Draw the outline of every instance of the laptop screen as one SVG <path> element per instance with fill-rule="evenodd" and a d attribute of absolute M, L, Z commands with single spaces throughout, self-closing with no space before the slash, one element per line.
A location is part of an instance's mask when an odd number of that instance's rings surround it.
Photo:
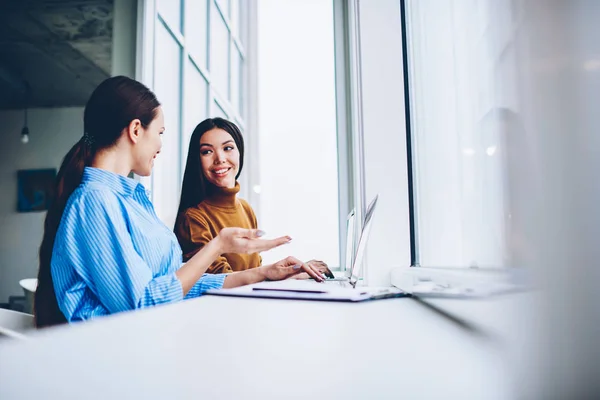
<path fill-rule="evenodd" d="M 352 209 L 347 217 L 347 225 L 345 251 L 345 271 L 347 277 L 350 277 L 350 275 L 353 263 L 354 247 L 355 237 L 354 233 L 355 225 L 355 209 Z"/>
<path fill-rule="evenodd" d="M 350 282 L 354 282 L 358 281 L 360 269 L 363 259 L 372 223 L 373 216 L 376 206 L 378 198 L 378 195 L 376 195 L 369 205 L 366 213 L 362 231 L 359 240 L 352 267 L 350 278 Z"/>

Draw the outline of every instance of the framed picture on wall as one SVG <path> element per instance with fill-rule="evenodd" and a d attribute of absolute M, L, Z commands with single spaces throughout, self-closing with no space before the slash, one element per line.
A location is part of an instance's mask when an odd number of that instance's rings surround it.
<path fill-rule="evenodd" d="M 56 176 L 56 169 L 51 169 L 21 170 L 17 171 L 17 189 L 18 197 L 17 208 L 18 212 L 26 212 L 43 211 L 48 209 L 54 193 L 54 188 Z"/>

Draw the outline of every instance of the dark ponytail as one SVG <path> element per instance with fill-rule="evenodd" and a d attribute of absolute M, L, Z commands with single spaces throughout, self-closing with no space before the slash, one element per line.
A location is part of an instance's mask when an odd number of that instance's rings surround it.
<path fill-rule="evenodd" d="M 67 200 L 80 183 L 85 165 L 91 164 L 92 152 L 83 138 L 72 147 L 63 160 L 56 181 L 55 196 L 46 216 L 44 226 L 44 234 L 39 253 L 40 262 L 38 274 L 38 285 L 34 299 L 34 307 L 36 319 L 36 326 L 41 327 L 48 326 L 67 322 L 64 315 L 60 312 L 54 290 L 50 265 L 55 238 Z"/>
<path fill-rule="evenodd" d="M 62 161 L 55 184 L 55 195 L 45 218 L 43 239 L 39 251 L 38 285 L 34 300 L 34 309 L 36 324 L 39 328 L 68 322 L 60 310 L 54 289 L 51 271 L 51 261 L 55 239 L 67 201 L 76 188 L 80 185 L 85 167 L 91 165 L 97 151 L 114 146 L 124 130 L 134 118 L 140 119 L 142 126 L 147 127 L 156 116 L 156 112 L 160 104 L 153 93 L 141 83 L 123 76 L 117 76 L 104 81 L 95 89 L 87 103 L 84 113 L 84 135 L 69 151 Z"/>

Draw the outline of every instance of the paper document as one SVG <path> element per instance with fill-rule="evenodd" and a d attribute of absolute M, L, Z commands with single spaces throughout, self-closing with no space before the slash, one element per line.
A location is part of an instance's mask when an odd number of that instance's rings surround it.
<path fill-rule="evenodd" d="M 392 287 L 356 287 L 358 288 L 345 287 L 339 282 L 329 282 L 319 283 L 312 280 L 295 280 L 292 279 L 288 280 L 273 282 L 264 282 L 231 289 L 212 289 L 207 291 L 206 294 L 213 295 L 268 298 L 309 300 L 330 301 L 340 301 L 355 302 L 385 298 L 406 296 L 406 293 L 399 289 Z"/>

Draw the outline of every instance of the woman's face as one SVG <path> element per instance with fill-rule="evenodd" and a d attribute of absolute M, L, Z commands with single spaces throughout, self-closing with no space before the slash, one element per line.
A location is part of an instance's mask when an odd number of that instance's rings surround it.
<path fill-rule="evenodd" d="M 137 126 L 139 137 L 139 139 L 135 148 L 133 172 L 141 176 L 150 176 L 154 164 L 154 160 L 161 150 L 162 146 L 162 138 L 161 136 L 165 129 L 164 126 L 164 115 L 161 107 L 159 107 L 156 112 L 156 116 L 153 121 L 149 124 L 147 128 L 143 128 L 141 124 Z"/>
<path fill-rule="evenodd" d="M 204 133 L 200 139 L 200 160 L 203 173 L 207 180 L 218 187 L 231 188 L 235 187 L 236 176 L 239 170 L 240 153 L 232 136 L 224 130 L 219 128 L 215 128 Z"/>

